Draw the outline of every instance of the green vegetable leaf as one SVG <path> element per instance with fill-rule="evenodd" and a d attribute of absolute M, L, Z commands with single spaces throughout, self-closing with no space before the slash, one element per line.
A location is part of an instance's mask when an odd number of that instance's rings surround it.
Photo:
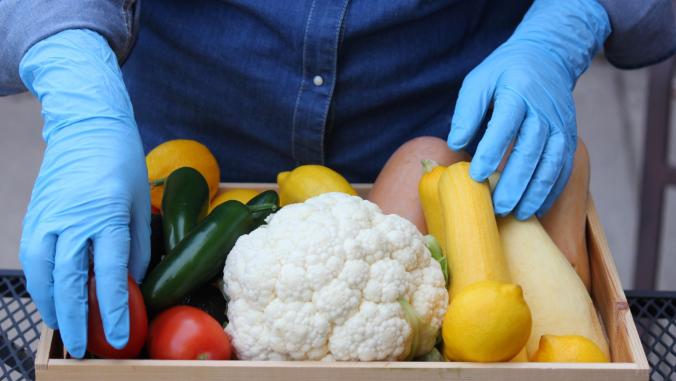
<path fill-rule="evenodd" d="M 436 260 L 440 265 L 445 280 L 446 288 L 448 288 L 450 281 L 450 276 L 448 268 L 447 260 L 437 239 L 433 236 L 428 234 L 429 235 L 424 236 L 424 241 L 426 246 L 431 253 L 432 258 Z"/>
<path fill-rule="evenodd" d="M 404 313 L 404 316 L 412 330 L 412 338 L 410 346 L 405 357 L 405 361 L 410 361 L 419 356 L 426 354 L 432 350 L 436 342 L 439 330 L 428 323 L 424 322 L 420 317 L 415 310 L 405 298 L 401 298 L 399 302 Z"/>
<path fill-rule="evenodd" d="M 425 362 L 445 362 L 446 360 L 444 357 L 436 347 L 433 347 L 431 351 L 426 354 L 423 355 L 415 358 L 414 361 Z"/>

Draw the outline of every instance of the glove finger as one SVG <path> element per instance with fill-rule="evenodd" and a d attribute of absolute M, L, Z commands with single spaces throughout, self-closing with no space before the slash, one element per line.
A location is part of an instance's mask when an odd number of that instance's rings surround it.
<path fill-rule="evenodd" d="M 516 218 L 520 220 L 525 220 L 531 217 L 543 204 L 545 200 L 550 193 L 562 170 L 566 153 L 565 137 L 560 133 L 554 133 L 546 143 L 542 156 L 531 181 L 516 209 L 515 214 Z"/>
<path fill-rule="evenodd" d="M 127 284 L 128 264 L 130 248 L 130 235 L 128 225 L 106 227 L 94 237 L 93 242 L 94 253 L 93 257 L 94 263 L 94 271 L 97 285 L 96 290 L 104 330 L 108 343 L 116 349 L 121 349 L 127 344 L 129 335 L 128 289 Z"/>
<path fill-rule="evenodd" d="M 558 197 L 565 187 L 570 177 L 573 168 L 574 158 L 574 154 L 566 153 L 566 158 L 558 178 L 554 184 L 549 194 L 540 208 L 536 213 L 539 218 L 546 213 L 552 206 Z"/>
<path fill-rule="evenodd" d="M 51 234 L 39 235 L 31 237 L 27 237 L 34 234 L 27 232 L 25 223 L 24 228 L 24 235 L 21 240 L 20 249 L 20 259 L 27 283 L 27 289 L 30 294 L 32 299 L 39 311 L 43 322 L 53 329 L 59 329 L 54 302 L 54 259 L 57 239 L 55 234 Z"/>
<path fill-rule="evenodd" d="M 130 225 L 131 243 L 129 262 L 129 271 L 136 282 L 140 283 L 143 279 L 149 264 L 151 247 L 150 246 L 150 221 L 151 217 L 149 192 L 146 192 L 145 200 L 141 202 L 142 206 L 135 206 L 132 211 L 132 217 Z"/>
<path fill-rule="evenodd" d="M 506 215 L 510 213 L 518 203 L 522 196 L 535 170 L 547 140 L 548 128 L 539 118 L 529 115 L 525 120 L 519 131 L 513 150 L 507 162 L 504 170 L 499 180 L 493 195 L 493 199 L 495 211 L 498 215 Z"/>
<path fill-rule="evenodd" d="M 84 355 L 87 343 L 87 328 L 88 298 L 87 289 L 88 267 L 88 241 L 86 235 L 69 228 L 58 236 L 56 247 L 54 277 L 54 289 L 56 314 L 58 319 L 61 336 L 67 349 L 72 356 L 80 358 Z"/>
<path fill-rule="evenodd" d="M 526 113 L 526 105 L 520 96 L 512 91 L 508 90 L 506 91 L 499 91 L 496 95 L 492 116 L 485 133 L 479 144 L 471 162 L 470 174 L 476 181 L 484 181 L 497 169 L 507 149 L 524 121 Z"/>
<path fill-rule="evenodd" d="M 479 129 L 482 121 L 486 113 L 494 91 L 493 85 L 487 85 L 478 80 L 479 77 L 470 73 L 465 79 L 460 89 L 451 123 L 451 127 L 447 141 L 449 147 L 456 151 L 461 150 L 467 146 Z"/>

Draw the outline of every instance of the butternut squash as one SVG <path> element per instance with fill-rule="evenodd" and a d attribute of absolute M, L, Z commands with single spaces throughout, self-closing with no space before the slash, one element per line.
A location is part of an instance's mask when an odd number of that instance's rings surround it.
<path fill-rule="evenodd" d="M 540 220 L 542 225 L 556 245 L 567 258 L 581 279 L 588 291 L 591 291 L 591 282 L 590 265 L 586 242 L 586 212 L 590 175 L 588 151 L 582 141 L 578 139 L 578 144 L 574 160 L 574 166 L 568 183 L 559 197 L 552 207 Z"/>
<path fill-rule="evenodd" d="M 457 153 L 449 149 L 445 140 L 436 137 L 424 136 L 412 139 L 405 143 L 396 150 L 388 160 L 379 174 L 366 198 L 375 203 L 387 214 L 397 214 L 407 219 L 416 225 L 422 234 L 428 234 L 418 192 L 418 184 L 423 173 L 420 163 L 424 159 L 431 159 L 444 166 L 465 159 L 469 156 L 463 153 Z"/>
<path fill-rule="evenodd" d="M 527 351 L 529 358 L 536 352 L 540 338 L 544 335 L 580 335 L 592 340 L 608 357 L 609 351 L 605 336 L 592 301 L 583 283 L 567 260 L 535 217 L 525 221 L 518 221 L 512 216 L 502 218 L 498 218 L 498 225 L 501 239 L 512 280 L 522 287 L 525 299 L 531 310 L 533 322 L 531 334 L 528 340 Z"/>

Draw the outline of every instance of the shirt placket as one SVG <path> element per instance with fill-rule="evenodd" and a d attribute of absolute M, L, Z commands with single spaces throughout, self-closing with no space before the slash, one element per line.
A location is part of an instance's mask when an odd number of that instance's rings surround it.
<path fill-rule="evenodd" d="M 302 75 L 295 105 L 292 126 L 292 153 L 297 164 L 317 163 L 322 165 L 325 159 L 324 144 L 325 130 L 337 76 L 337 60 L 342 28 L 349 0 L 338 1 L 332 0 L 314 0 L 308 13 L 304 34 L 302 65 Z"/>

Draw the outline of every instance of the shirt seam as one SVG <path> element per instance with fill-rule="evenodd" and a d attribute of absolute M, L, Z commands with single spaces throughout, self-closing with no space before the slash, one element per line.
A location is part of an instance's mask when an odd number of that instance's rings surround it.
<path fill-rule="evenodd" d="M 121 12 L 121 16 L 125 23 L 125 38 L 123 50 L 127 51 L 131 42 L 131 36 L 132 36 L 130 23 L 129 16 L 130 9 L 130 4 L 133 4 L 133 0 L 125 0 L 122 5 Z"/>
<path fill-rule="evenodd" d="M 305 65 L 307 50 L 307 41 L 308 31 L 310 26 L 314 11 L 316 0 L 313 0 L 310 8 L 307 22 L 305 28 L 303 42 L 303 50 L 301 63 L 302 69 L 301 83 L 297 94 L 292 121 L 291 153 L 294 161 L 298 164 L 300 164 L 300 160 L 296 155 L 296 129 L 297 115 L 302 93 L 304 89 L 306 80 L 306 65 Z"/>
<path fill-rule="evenodd" d="M 328 113 L 330 108 L 337 80 L 338 72 L 338 51 L 340 43 L 342 27 L 344 20 L 349 0 L 345 0 L 341 11 L 340 16 L 337 20 L 335 39 L 336 43 L 333 47 L 333 73 L 330 90 L 328 96 L 328 102 L 325 107 L 322 119 L 322 128 L 320 144 L 320 155 L 322 164 L 326 163 L 325 152 L 325 139 Z"/>

